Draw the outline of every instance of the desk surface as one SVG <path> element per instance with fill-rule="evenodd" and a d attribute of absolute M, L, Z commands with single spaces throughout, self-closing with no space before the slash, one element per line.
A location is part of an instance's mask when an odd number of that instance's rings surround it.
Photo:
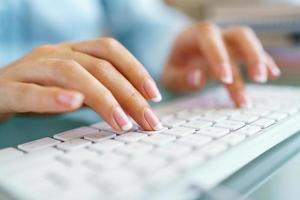
<path fill-rule="evenodd" d="M 235 191 L 242 195 L 249 195 L 256 199 L 268 199 L 267 196 L 271 199 L 275 199 L 275 197 L 269 195 L 281 191 L 288 193 L 286 191 L 292 187 L 285 185 L 288 183 L 292 184 L 295 176 L 290 175 L 291 173 L 291 168 L 296 169 L 295 167 L 300 165 L 300 153 L 297 160 L 295 157 L 300 150 L 300 134 L 296 134 L 296 135 L 273 148 L 255 160 L 226 180 L 220 185 L 230 190 Z M 79 111 L 60 115 L 46 115 L 42 116 L 38 115 L 20 115 L 15 117 L 7 122 L 0 125 L 0 148 L 12 146 L 47 136 L 51 136 L 56 133 L 78 127 L 92 124 L 101 120 L 96 113 L 87 108 L 84 108 Z M 168 93 L 164 92 L 167 100 L 175 98 Z M 300 168 L 298 167 L 298 171 L 296 171 L 298 180 L 300 177 Z M 295 187 L 293 191 L 295 193 L 299 192 Z M 293 180 L 286 180 L 291 177 Z M 292 197 L 284 199 L 293 199 Z M 285 176 L 285 174 L 289 174 L 289 176 Z"/>

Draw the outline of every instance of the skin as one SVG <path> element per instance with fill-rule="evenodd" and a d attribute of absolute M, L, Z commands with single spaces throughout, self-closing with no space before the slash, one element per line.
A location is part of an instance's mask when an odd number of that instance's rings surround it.
<path fill-rule="evenodd" d="M 153 130 L 161 128 L 161 124 L 152 112 L 147 100 L 159 101 L 161 97 L 152 78 L 139 61 L 124 47 L 117 41 L 111 38 L 102 38 L 78 43 L 67 43 L 41 46 L 34 50 L 24 57 L 0 70 L 0 114 L 3 118 L 15 113 L 33 112 L 38 113 L 57 113 L 68 112 L 78 109 L 84 104 L 90 107 L 114 128 L 118 130 L 124 129 L 124 115 L 130 115 L 144 130 Z M 245 92 L 237 64 L 240 60 L 246 63 L 249 76 L 254 81 L 264 82 L 269 78 L 275 78 L 279 76 L 280 72 L 274 61 L 263 49 L 261 44 L 251 29 L 244 27 L 230 27 L 222 30 L 212 23 L 204 22 L 187 28 L 178 36 L 170 53 L 162 74 L 162 83 L 168 88 L 176 92 L 200 90 L 208 79 L 218 79 L 228 90 L 230 95 L 237 106 L 249 106 L 250 101 Z M 123 124 L 117 120 L 123 118 Z"/>

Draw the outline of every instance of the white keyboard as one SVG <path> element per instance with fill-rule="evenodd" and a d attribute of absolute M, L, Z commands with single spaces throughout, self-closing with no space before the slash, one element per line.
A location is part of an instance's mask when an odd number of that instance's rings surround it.
<path fill-rule="evenodd" d="M 255 104 L 252 109 L 237 109 L 233 108 L 224 90 L 220 88 L 213 89 L 201 95 L 196 95 L 183 98 L 162 105 L 154 109 L 166 128 L 157 132 L 147 132 L 140 130 L 137 126 L 127 133 L 120 133 L 113 130 L 105 123 L 101 122 L 87 127 L 82 127 L 54 135 L 53 138 L 44 138 L 24 144 L 0 150 L 0 199 L 41 200 L 66 200 L 133 199 L 194 199 L 193 193 L 189 191 L 191 185 L 196 185 L 205 190 L 209 190 L 266 151 L 294 134 L 300 130 L 300 89 L 296 87 L 280 86 L 261 86 L 251 85 L 246 88 Z"/>

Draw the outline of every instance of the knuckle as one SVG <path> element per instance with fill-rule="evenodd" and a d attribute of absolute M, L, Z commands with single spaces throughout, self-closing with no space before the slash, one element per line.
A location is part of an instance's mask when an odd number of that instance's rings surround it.
<path fill-rule="evenodd" d="M 78 71 L 78 67 L 79 68 L 77 63 L 73 60 L 55 60 L 53 64 L 54 67 L 56 71 L 57 72 L 61 74 L 65 74 L 66 72 L 70 73 Z"/>
<path fill-rule="evenodd" d="M 105 37 L 107 38 L 102 38 L 101 41 L 102 45 L 108 50 L 111 51 L 109 50 L 113 50 L 119 47 L 120 45 L 120 44 L 116 39 L 109 37 Z"/>
<path fill-rule="evenodd" d="M 255 33 L 254 32 L 250 27 L 246 26 L 242 26 L 237 28 L 237 32 L 243 35 L 254 35 Z"/>
<path fill-rule="evenodd" d="M 40 46 L 34 49 L 33 51 L 45 53 L 52 53 L 56 51 L 57 51 L 57 47 L 56 45 L 46 44 L 41 46 Z"/>
<path fill-rule="evenodd" d="M 101 60 L 101 61 L 96 62 L 92 68 L 91 70 L 92 74 L 105 74 L 109 75 L 110 74 L 112 69 L 113 69 L 113 65 L 109 62 L 105 60 Z"/>
<path fill-rule="evenodd" d="M 216 31 L 218 28 L 214 23 L 209 21 L 206 21 L 199 24 L 199 26 L 200 30 L 210 32 Z"/>

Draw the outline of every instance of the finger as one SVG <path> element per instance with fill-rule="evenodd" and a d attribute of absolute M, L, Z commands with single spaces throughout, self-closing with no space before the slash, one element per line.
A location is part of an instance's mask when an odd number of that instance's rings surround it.
<path fill-rule="evenodd" d="M 199 90 L 200 89 L 204 86 L 207 79 L 206 71 L 204 67 L 200 67 L 200 63 L 196 62 L 192 62 L 194 63 L 192 64 L 184 67 L 174 66 L 171 63 L 167 64 L 163 71 L 161 79 L 163 84 L 168 88 L 176 92 L 193 91 Z"/>
<path fill-rule="evenodd" d="M 266 63 L 268 71 L 268 74 L 270 78 L 274 79 L 278 78 L 281 74 L 280 68 L 277 65 L 271 56 L 267 53 L 265 53 L 266 59 Z"/>
<path fill-rule="evenodd" d="M 10 83 L 0 84 L 0 90 L 1 102 L 0 111 L 4 113 L 27 112 L 48 113 L 52 113 L 65 112 L 72 111 L 80 107 L 83 103 L 84 97 L 81 93 L 74 91 L 53 87 L 45 87 L 34 84 L 25 83 L 9 82 Z"/>
<path fill-rule="evenodd" d="M 224 83 L 228 84 L 232 83 L 233 80 L 232 75 L 228 54 L 225 47 L 220 30 L 214 25 L 210 23 L 201 23 L 197 30 L 198 32 L 198 37 L 197 37 L 200 50 L 204 53 L 203 54 L 212 68 L 213 71 L 217 79 L 218 79 Z"/>
<path fill-rule="evenodd" d="M 129 130 L 132 126 L 132 124 L 123 110 L 110 91 L 93 76 L 79 64 L 72 60 L 52 59 L 47 59 L 41 61 L 37 63 L 31 63 L 30 68 L 31 73 L 23 73 L 15 74 L 15 77 L 19 77 L 21 81 L 30 82 L 34 82 L 39 84 L 48 85 L 52 85 L 77 91 L 81 93 L 86 97 L 84 103 L 94 109 L 98 114 L 102 116 L 104 120 L 108 122 L 113 128 L 120 130 Z"/>
<path fill-rule="evenodd" d="M 245 87 L 244 82 L 241 75 L 238 65 L 231 59 L 230 63 L 231 63 L 232 70 L 233 74 L 233 78 L 234 80 L 232 84 L 225 84 L 225 86 L 228 92 L 236 107 L 244 108 L 248 108 L 252 107 L 252 103 L 251 100 L 247 94 L 245 90 Z"/>
<path fill-rule="evenodd" d="M 96 58 L 92 56 L 78 52 L 75 52 L 72 56 L 75 60 L 83 66 L 94 76 L 107 88 L 110 90 L 116 99 L 124 109 L 143 129 L 148 130 L 158 130 L 163 127 L 154 113 L 151 109 L 148 103 L 145 99 L 133 85 L 109 62 L 101 59 Z"/>
<path fill-rule="evenodd" d="M 232 28 L 225 31 L 224 32 L 224 37 L 228 40 L 235 44 L 236 47 L 241 51 L 243 58 L 246 62 L 248 70 L 249 75 L 252 80 L 263 83 L 267 81 L 267 69 L 264 52 L 263 48 L 259 40 L 255 34 L 251 29 L 246 27 L 241 27 L 243 28 L 237 27 L 239 28 Z"/>
<path fill-rule="evenodd" d="M 89 41 L 80 42 L 72 45 L 73 50 L 88 54 L 98 58 L 100 58 L 108 61 L 116 67 L 132 84 L 146 99 L 150 99 L 155 102 L 159 102 L 161 99 L 161 95 L 155 83 L 149 74 L 143 66 L 125 47 L 115 40 L 111 38 L 101 38 L 101 39 Z"/>

